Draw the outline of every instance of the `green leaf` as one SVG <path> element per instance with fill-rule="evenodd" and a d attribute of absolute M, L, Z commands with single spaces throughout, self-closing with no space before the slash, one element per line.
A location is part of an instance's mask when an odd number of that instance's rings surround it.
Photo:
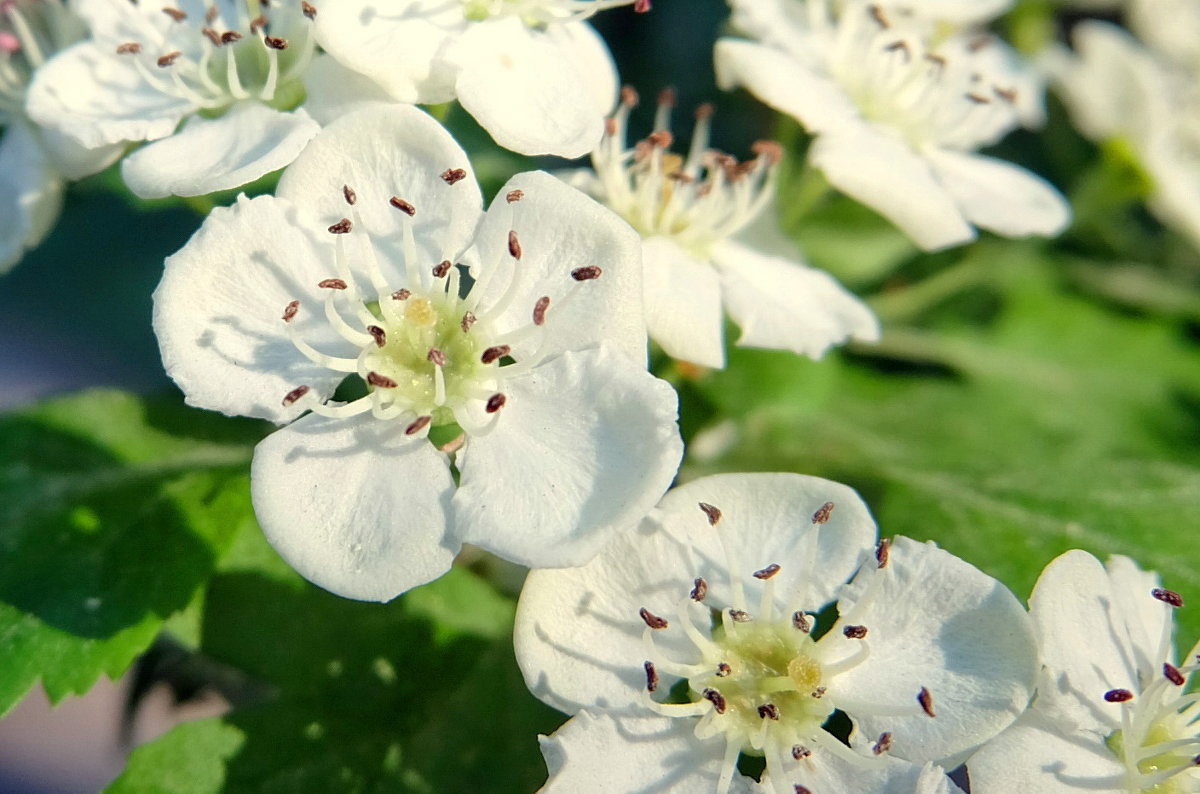
<path fill-rule="evenodd" d="M 514 605 L 469 571 L 457 567 L 441 579 L 388 604 L 358 603 L 329 594 L 303 581 L 274 556 L 256 529 L 242 533 L 208 587 L 201 651 L 213 661 L 244 671 L 269 693 L 265 702 L 244 705 L 223 718 L 185 725 L 133 753 L 126 771 L 108 790 L 109 794 L 149 791 L 230 792 L 438 792 L 457 791 L 530 792 L 546 779 L 535 736 L 553 730 L 564 718 L 528 695 L 512 656 L 511 639 Z"/>
<path fill-rule="evenodd" d="M 177 406 L 175 399 L 153 403 L 125 393 L 98 390 L 81 393 L 0 418 L 0 715 L 13 706 L 40 678 L 52 701 L 87 690 L 101 674 L 119 676 L 154 638 L 165 619 L 188 605 L 238 528 L 250 520 L 247 467 L 253 443 L 261 434 L 260 424 L 239 422 Z"/>

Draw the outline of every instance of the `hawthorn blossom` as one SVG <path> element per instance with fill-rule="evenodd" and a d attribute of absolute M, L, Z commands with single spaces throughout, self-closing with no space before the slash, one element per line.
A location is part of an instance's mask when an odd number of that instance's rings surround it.
<path fill-rule="evenodd" d="M 37 245 L 55 224 L 61 208 L 64 183 L 100 171 L 119 156 L 120 148 L 106 147 L 88 150 L 54 131 L 39 129 L 25 114 L 26 91 L 31 76 L 52 54 L 82 38 L 85 32 L 82 21 L 60 0 L 0 0 L 0 128 L 4 129 L 0 144 L 0 273 L 5 272 L 19 261 L 25 251 Z"/>
<path fill-rule="evenodd" d="M 762 250 L 762 234 L 755 221 L 770 212 L 781 149 L 776 143 L 759 142 L 754 160 L 739 163 L 732 157 L 708 149 L 711 107 L 701 106 L 686 158 L 672 152 L 668 117 L 674 100 L 669 91 L 661 95 L 654 134 L 626 149 L 626 130 L 629 113 L 638 100 L 631 88 L 623 90 L 622 101 L 592 159 L 593 170 L 573 171 L 567 179 L 620 214 L 642 234 L 646 320 L 650 335 L 671 357 L 706 366 L 724 367 L 722 304 L 743 330 L 738 344 L 787 350 L 818 358 L 831 346 L 851 338 L 876 342 L 880 333 L 874 313 L 827 274 L 807 266 L 793 248 L 786 257 Z"/>
<path fill-rule="evenodd" d="M 28 107 L 31 118 L 90 147 L 140 141 L 152 141 L 126 158 L 121 169 L 129 189 L 143 198 L 199 195 L 242 185 L 290 163 L 320 127 L 303 108 L 288 111 L 305 97 L 301 78 L 313 56 L 312 18 L 316 8 L 301 0 L 266 0 L 252 4 L 239 0 L 182 0 L 177 4 L 163 0 L 78 0 L 77 8 L 91 29 L 92 36 L 59 54 L 40 69 L 30 88 Z"/>
<path fill-rule="evenodd" d="M 1195 646 L 1178 665 L 1173 646 L 1173 611 L 1184 604 L 1179 594 L 1161 587 L 1157 575 L 1140 570 L 1131 559 L 1114 555 L 1105 566 L 1089 553 L 1073 549 L 1050 563 L 1040 577 L 1031 596 L 1031 611 L 1043 663 L 1037 699 L 1029 713 L 973 756 L 968 763 L 973 794 L 1017 791 L 1040 794 L 1085 790 L 1110 794 L 1200 791 L 1200 698 L 1187 683 L 1199 665 Z"/>
<path fill-rule="evenodd" d="M 1001 584 L 937 547 L 901 538 L 875 546 L 876 528 L 862 500 L 845 485 L 793 474 L 728 474 L 704 478 L 672 490 L 637 531 L 618 536 L 594 561 L 574 571 L 544 570 L 530 573 L 519 602 L 514 638 L 518 662 L 533 694 L 574 717 L 547 745 L 551 791 L 632 791 L 660 780 L 669 792 L 744 791 L 754 783 L 736 772 L 741 754 L 765 758 L 765 778 L 776 791 L 825 791 L 904 790 L 881 785 L 894 775 L 897 781 L 931 775 L 927 790 L 947 790 L 925 763 L 954 762 L 1016 720 L 1030 699 L 1036 670 L 1031 629 L 1024 609 Z M 847 715 L 853 726 L 846 744 L 823 727 L 836 710 Z M 876 780 L 881 788 L 847 783 Z M 918 767 L 891 765 L 890 756 Z M 825 608 L 836 599 L 836 618 Z"/>
<path fill-rule="evenodd" d="M 252 494 L 257 515 L 270 543 L 305 577 L 337 594 L 365 600 L 385 600 L 443 574 L 464 542 L 528 566 L 579 565 L 590 559 L 616 530 L 635 524 L 670 484 L 682 455 L 673 389 L 646 372 L 638 239 L 626 224 L 582 194 L 539 171 L 511 179 L 484 215 L 466 155 L 440 125 L 412 106 L 380 105 L 354 113 L 326 127 L 282 176 L 277 193 L 215 210 L 184 249 L 169 258 L 155 297 L 154 324 L 167 370 L 193 405 L 288 424 L 257 445 L 252 466 Z"/>
<path fill-rule="evenodd" d="M 604 117 L 612 108 L 617 88 L 615 68 L 604 42 L 584 20 L 602 10 L 632 4 L 635 11 L 649 11 L 650 0 L 337 0 L 321 0 L 317 26 L 319 44 L 347 69 L 370 78 L 396 102 L 432 104 L 457 100 L 500 145 L 515 152 L 579 157 L 594 149 L 602 134 Z"/>
<path fill-rule="evenodd" d="M 1062 231 L 1070 221 L 1070 206 L 1052 186 L 1028 171 L 975 150 L 995 143 L 1031 116 L 1018 82 L 1024 71 L 1012 65 L 1014 54 L 996 38 L 963 32 L 944 36 L 938 23 L 922 17 L 897 14 L 860 0 L 834 4 L 829 0 L 732 0 L 735 25 L 751 38 L 722 38 L 715 47 L 718 82 L 727 89 L 740 84 L 767 104 L 798 119 L 815 138 L 809 157 L 834 186 L 884 215 L 927 251 L 974 240 L 977 226 L 1006 236 L 1055 235 Z"/>

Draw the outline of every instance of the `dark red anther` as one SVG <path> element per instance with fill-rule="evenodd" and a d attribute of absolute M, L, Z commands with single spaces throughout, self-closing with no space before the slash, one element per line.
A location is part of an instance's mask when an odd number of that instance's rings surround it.
<path fill-rule="evenodd" d="M 873 746 L 872 750 L 875 755 L 881 755 L 889 751 L 892 745 L 892 733 L 888 732 L 883 732 Z"/>
<path fill-rule="evenodd" d="M 535 326 L 540 326 L 544 325 L 546 318 L 546 313 L 550 304 L 550 299 L 547 295 L 537 299 L 532 312 L 532 320 Z"/>
<path fill-rule="evenodd" d="M 432 268 L 432 275 L 436 278 L 443 278 L 448 274 L 453 264 L 448 260 L 444 260 Z"/>
<path fill-rule="evenodd" d="M 230 44 L 238 41 L 243 38 L 242 34 L 236 31 L 226 31 L 221 36 L 221 40 L 222 44 Z"/>
<path fill-rule="evenodd" d="M 403 212 L 411 217 L 415 215 L 416 209 L 414 205 L 407 201 L 396 196 L 389 197 L 389 204 L 393 207 Z"/>
<path fill-rule="evenodd" d="M 774 704 L 769 703 L 758 706 L 757 710 L 758 715 L 762 719 L 770 719 L 776 721 L 780 720 L 780 713 L 778 707 Z"/>
<path fill-rule="evenodd" d="M 828 522 L 830 518 L 835 506 L 833 502 L 826 502 L 812 515 L 812 523 L 817 524 L 823 524 Z"/>
<path fill-rule="evenodd" d="M 286 322 L 290 322 L 297 314 L 300 304 L 300 300 L 293 300 L 286 305 L 282 318 Z"/>
<path fill-rule="evenodd" d="M 659 106 L 674 107 L 676 103 L 676 93 L 674 89 L 670 87 L 661 88 L 657 98 L 657 103 Z"/>
<path fill-rule="evenodd" d="M 328 232 L 334 234 L 345 234 L 350 232 L 354 226 L 349 218 L 344 218 L 328 227 Z"/>
<path fill-rule="evenodd" d="M 290 407 L 310 392 L 310 387 L 306 385 L 302 385 L 292 390 L 285 395 L 282 401 L 283 407 Z"/>
<path fill-rule="evenodd" d="M 436 348 L 430 348 L 427 354 L 427 360 L 440 368 L 445 366 L 447 360 L 444 352 Z"/>
<path fill-rule="evenodd" d="M 927 688 L 922 687 L 917 696 L 917 700 L 924 712 L 930 717 L 935 717 L 935 714 L 932 695 Z"/>
<path fill-rule="evenodd" d="M 793 787 L 794 794 L 812 794 L 811 790 L 801 784 L 794 784 Z"/>
<path fill-rule="evenodd" d="M 757 156 L 766 159 L 769 165 L 773 166 L 777 164 L 782 160 L 784 151 L 782 146 L 778 142 L 767 140 L 761 140 L 756 142 L 752 145 L 751 150 Z"/>
<path fill-rule="evenodd" d="M 964 95 L 967 100 L 977 105 L 983 105 L 990 104 L 991 100 L 987 97 L 971 92 L 969 92 Z"/>
<path fill-rule="evenodd" d="M 213 46 L 218 47 L 222 45 L 220 34 L 215 29 L 208 27 L 201 29 L 201 32 L 210 42 Z"/>
<path fill-rule="evenodd" d="M 411 296 L 411 292 L 407 289 L 402 288 L 392 293 L 392 299 L 401 301 L 406 300 Z"/>
<path fill-rule="evenodd" d="M 709 103 L 703 103 L 695 109 L 695 118 L 699 121 L 704 121 L 712 118 L 715 111 L 713 105 Z"/>
<path fill-rule="evenodd" d="M 1174 591 L 1162 588 L 1156 588 L 1151 591 L 1151 595 L 1156 599 L 1161 601 L 1169 605 L 1174 608 L 1180 608 L 1184 605 L 1184 601 L 1181 595 Z"/>
<path fill-rule="evenodd" d="M 651 9 L 651 0 L 635 0 L 633 7 L 634 13 L 648 13 Z"/>
<path fill-rule="evenodd" d="M 868 633 L 867 627 L 860 625 L 848 625 L 843 628 L 844 636 L 849 639 L 862 639 L 866 637 Z"/>
<path fill-rule="evenodd" d="M 869 12 L 877 24 L 882 28 L 887 29 L 891 27 L 890 23 L 882 8 L 877 5 L 871 5 L 869 8 Z"/>
<path fill-rule="evenodd" d="M 727 611 L 733 621 L 739 623 L 749 622 L 752 618 L 747 611 L 731 608 Z"/>
<path fill-rule="evenodd" d="M 468 311 L 464 313 L 464 314 L 460 322 L 460 327 L 464 333 L 468 333 L 477 320 L 476 316 L 472 312 Z"/>
<path fill-rule="evenodd" d="M 795 628 L 806 634 L 811 632 L 812 622 L 803 611 L 795 611 L 792 616 L 792 623 Z"/>
<path fill-rule="evenodd" d="M 116 50 L 117 54 L 121 55 L 130 54 L 137 54 L 141 52 L 142 48 L 141 44 L 137 42 L 128 42 L 119 45 Z"/>
<path fill-rule="evenodd" d="M 1177 686 L 1183 686 L 1185 682 L 1185 678 L 1180 669 L 1169 663 L 1163 663 L 1163 675 L 1173 684 Z"/>
<path fill-rule="evenodd" d="M 357 200 L 357 196 L 354 190 L 347 185 L 344 185 L 342 190 L 344 199 L 348 205 L 354 205 Z"/>
<path fill-rule="evenodd" d="M 732 672 L 732 668 L 727 662 L 719 662 L 716 673 L 717 677 L 728 677 Z"/>
<path fill-rule="evenodd" d="M 506 403 L 507 398 L 503 393 L 498 393 L 491 396 L 487 401 L 485 407 L 486 413 L 493 414 L 501 410 Z"/>
<path fill-rule="evenodd" d="M 276 50 L 285 50 L 289 45 L 288 41 L 285 38 L 272 36 L 264 36 L 263 40 L 266 46 Z"/>
<path fill-rule="evenodd" d="M 639 96 L 636 90 L 632 86 L 626 85 L 621 87 L 620 96 L 620 100 L 623 105 L 631 108 L 636 106 L 639 102 Z"/>
<path fill-rule="evenodd" d="M 697 577 L 694 581 L 694 586 L 690 593 L 690 598 L 697 602 L 704 602 L 708 591 L 708 585 L 705 579 Z"/>
<path fill-rule="evenodd" d="M 670 625 L 666 619 L 656 616 L 647 609 L 643 607 L 639 611 L 640 616 L 647 626 L 652 629 L 659 630 L 667 628 Z"/>
<path fill-rule="evenodd" d="M 767 580 L 773 578 L 781 569 L 781 565 L 773 563 L 764 568 L 753 573 L 754 578 L 762 580 Z"/>
<path fill-rule="evenodd" d="M 366 330 L 373 338 L 377 346 L 378 347 L 383 348 L 386 344 L 386 333 L 382 327 L 375 325 L 369 325 Z"/>
<path fill-rule="evenodd" d="M 650 134 L 647 139 L 652 146 L 659 148 L 666 149 L 670 147 L 673 142 L 673 136 L 669 131 L 661 130 Z"/>
<path fill-rule="evenodd" d="M 269 21 L 266 16 L 260 15 L 249 22 L 249 28 L 252 33 L 256 33 L 266 28 L 269 23 Z"/>
<path fill-rule="evenodd" d="M 319 282 L 317 286 L 324 289 L 344 290 L 348 289 L 347 283 L 343 280 L 339 278 L 329 278 Z"/>
<path fill-rule="evenodd" d="M 467 177 L 467 172 L 461 168 L 451 168 L 444 171 L 441 175 L 442 180 L 446 182 L 449 185 L 453 185 L 461 181 Z"/>
<path fill-rule="evenodd" d="M 714 526 L 718 524 L 722 517 L 722 512 L 716 507 L 710 504 L 702 502 L 697 504 L 701 510 L 707 517 L 710 526 Z"/>
<path fill-rule="evenodd" d="M 181 51 L 174 51 L 159 57 L 156 62 L 158 66 L 163 68 L 168 67 L 174 64 L 180 55 L 182 55 Z"/>
<path fill-rule="evenodd" d="M 317 10 L 311 3 L 304 1 L 301 4 L 302 13 L 309 19 L 315 19 L 317 14 Z"/>
<path fill-rule="evenodd" d="M 522 256 L 522 250 L 518 236 L 515 230 L 510 230 L 508 234 L 507 243 L 508 250 L 511 256 L 515 259 L 520 260 Z"/>
<path fill-rule="evenodd" d="M 372 386 L 379 388 L 397 388 L 397 382 L 390 378 L 373 371 L 367 373 L 366 381 Z"/>
<path fill-rule="evenodd" d="M 501 358 L 510 354 L 512 348 L 508 345 L 498 345 L 486 349 L 481 356 L 481 362 L 485 364 L 492 364 Z"/>
<path fill-rule="evenodd" d="M 603 272 L 601 268 L 593 265 L 577 268 L 571 271 L 572 278 L 577 281 L 585 281 L 599 278 Z"/>
<path fill-rule="evenodd" d="M 1134 694 L 1130 690 L 1118 688 L 1107 691 L 1103 697 L 1106 702 L 1115 703 L 1122 703 L 1130 701 L 1134 698 Z"/>
<path fill-rule="evenodd" d="M 506 195 L 506 201 L 510 204 L 520 201 L 525 195 L 523 190 L 517 189 L 509 191 Z"/>
<path fill-rule="evenodd" d="M 881 569 L 887 567 L 890 557 L 890 550 L 891 540 L 884 538 L 880 540 L 875 551 L 875 557 L 877 561 L 877 567 Z"/>
<path fill-rule="evenodd" d="M 418 433 L 426 427 L 431 424 L 432 417 L 428 415 L 424 415 L 419 417 L 407 426 L 405 430 L 405 435 L 414 435 Z"/>
<path fill-rule="evenodd" d="M 702 693 L 702 697 L 712 703 L 717 714 L 724 714 L 727 709 L 727 705 L 726 700 L 720 692 L 712 688 L 705 688 Z"/>
<path fill-rule="evenodd" d="M 792 749 L 791 754 L 794 760 L 801 761 L 811 756 L 811 751 L 806 747 L 799 745 L 795 745 Z"/>
<path fill-rule="evenodd" d="M 183 11 L 179 9 L 171 7 L 162 8 L 163 13 L 171 17 L 174 22 L 181 22 L 187 19 L 187 14 Z"/>
<path fill-rule="evenodd" d="M 652 693 L 657 690 L 659 682 L 659 677 L 656 669 L 654 665 L 650 660 L 643 663 L 646 676 L 646 685 L 647 691 Z"/>

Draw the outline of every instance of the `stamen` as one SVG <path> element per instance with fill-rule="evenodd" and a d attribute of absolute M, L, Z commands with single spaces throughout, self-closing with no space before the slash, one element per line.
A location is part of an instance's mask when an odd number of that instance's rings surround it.
<path fill-rule="evenodd" d="M 165 68 L 173 65 L 182 54 L 179 50 L 170 52 L 159 57 L 156 61 L 157 65 L 161 68 Z"/>
<path fill-rule="evenodd" d="M 873 746 L 872 748 L 874 755 L 881 755 L 889 751 L 892 745 L 892 734 L 889 732 L 883 732 Z"/>
<path fill-rule="evenodd" d="M 739 609 L 731 608 L 727 611 L 730 617 L 735 623 L 741 623 L 750 622 L 752 619 L 748 612 Z"/>
<path fill-rule="evenodd" d="M 444 278 L 449 272 L 453 264 L 448 260 L 444 260 L 432 269 L 432 275 L 436 278 Z"/>
<path fill-rule="evenodd" d="M 328 227 L 327 231 L 332 234 L 347 234 L 352 230 L 353 225 L 350 219 L 346 218 L 342 218 L 341 220 Z"/>
<path fill-rule="evenodd" d="M 441 178 L 449 185 L 453 185 L 466 178 L 467 172 L 461 168 L 453 168 L 445 170 L 441 175 Z"/>
<path fill-rule="evenodd" d="M 780 721 L 780 713 L 778 707 L 774 704 L 768 703 L 762 705 L 757 708 L 758 715 L 763 719 L 770 719 L 774 721 Z"/>
<path fill-rule="evenodd" d="M 1177 592 L 1163 588 L 1155 588 L 1150 592 L 1154 598 L 1163 602 L 1174 608 L 1181 608 L 1184 604 L 1182 596 Z"/>
<path fill-rule="evenodd" d="M 927 688 L 922 687 L 916 699 L 924 712 L 931 718 L 936 716 L 934 710 L 932 695 Z"/>
<path fill-rule="evenodd" d="M 773 578 L 781 569 L 781 565 L 773 563 L 764 568 L 751 574 L 756 578 L 762 580 L 767 580 Z"/>
<path fill-rule="evenodd" d="M 357 200 L 357 196 L 354 190 L 347 185 L 343 185 L 343 197 L 348 205 L 354 205 Z"/>
<path fill-rule="evenodd" d="M 493 414 L 502 409 L 506 403 L 507 399 L 505 395 L 501 393 L 498 393 L 491 396 L 487 401 L 485 407 L 486 413 Z"/>
<path fill-rule="evenodd" d="M 1180 669 L 1176 667 L 1168 662 L 1163 662 L 1163 676 L 1176 686 L 1183 686 L 1185 682 L 1185 678 Z"/>
<path fill-rule="evenodd" d="M 297 314 L 300 304 L 300 300 L 293 300 L 287 304 L 283 313 L 282 318 L 285 322 L 290 322 Z"/>
<path fill-rule="evenodd" d="M 317 13 L 317 9 L 305 0 L 301 2 L 302 14 L 309 19 L 315 19 Z"/>
<path fill-rule="evenodd" d="M 540 326 L 544 325 L 546 317 L 546 312 L 550 304 L 550 298 L 547 296 L 542 296 L 535 304 L 532 314 L 533 325 Z"/>
<path fill-rule="evenodd" d="M 639 615 L 649 628 L 659 630 L 667 628 L 669 624 L 667 620 L 652 613 L 644 607 L 639 610 Z"/>
<path fill-rule="evenodd" d="M 348 286 L 347 282 L 339 278 L 329 278 L 319 282 L 317 286 L 324 289 L 343 290 L 347 290 Z"/>
<path fill-rule="evenodd" d="M 214 47 L 220 47 L 222 44 L 220 34 L 213 28 L 206 27 L 201 30 L 201 33 L 211 42 Z"/>
<path fill-rule="evenodd" d="M 428 415 L 424 415 L 419 417 L 407 426 L 405 430 L 405 434 L 410 436 L 418 433 L 426 427 L 430 425 L 432 421 L 432 417 Z"/>
<path fill-rule="evenodd" d="M 410 202 L 393 195 L 389 200 L 389 203 L 395 208 L 403 212 L 411 217 L 415 215 L 416 209 Z"/>
<path fill-rule="evenodd" d="M 571 271 L 572 278 L 576 281 L 584 281 L 599 278 L 602 274 L 602 269 L 597 266 L 584 266 Z"/>
<path fill-rule="evenodd" d="M 366 380 L 372 386 L 379 388 L 385 388 L 389 389 L 396 388 L 398 384 L 392 379 L 373 371 L 367 373 Z"/>
<path fill-rule="evenodd" d="M 139 54 L 143 48 L 139 42 L 128 42 L 122 44 L 117 47 L 116 52 L 121 55 L 128 54 Z"/>
<path fill-rule="evenodd" d="M 506 195 L 506 201 L 510 204 L 520 201 L 524 196 L 524 191 L 517 189 L 509 191 Z"/>
<path fill-rule="evenodd" d="M 887 567 L 889 561 L 891 540 L 884 538 L 880 540 L 875 552 L 875 556 L 877 563 L 877 567 L 881 569 Z"/>
<path fill-rule="evenodd" d="M 723 695 L 715 689 L 711 688 L 705 688 L 702 693 L 702 697 L 712 703 L 717 714 L 724 714 L 727 709 L 727 702 Z"/>
<path fill-rule="evenodd" d="M 732 675 L 732 668 L 727 662 L 721 662 L 717 665 L 716 675 L 723 678 Z"/>
<path fill-rule="evenodd" d="M 654 692 L 658 689 L 659 679 L 657 671 L 654 665 L 651 661 L 647 661 L 643 664 L 646 675 L 646 688 L 648 692 Z"/>
<path fill-rule="evenodd" d="M 443 351 L 436 348 L 430 348 L 427 354 L 427 360 L 438 367 L 444 367 L 446 364 L 446 357 Z"/>
<path fill-rule="evenodd" d="M 1134 694 L 1130 690 L 1117 688 L 1106 692 L 1103 697 L 1105 701 L 1112 703 L 1122 703 L 1130 701 L 1134 699 Z"/>
<path fill-rule="evenodd" d="M 310 392 L 310 387 L 306 385 L 302 385 L 287 393 L 282 400 L 283 407 L 289 407 L 294 404 Z"/>
<path fill-rule="evenodd" d="M 511 347 L 508 345 L 498 345 L 486 349 L 481 356 L 481 362 L 484 364 L 491 364 L 503 357 L 511 354 Z"/>
<path fill-rule="evenodd" d="M 476 316 L 471 311 L 466 311 L 463 316 L 460 322 L 460 327 L 464 333 L 468 333 L 477 320 Z"/>
<path fill-rule="evenodd" d="M 792 758 L 797 761 L 805 760 L 811 756 L 811 751 L 807 748 L 801 745 L 794 745 L 791 750 Z"/>
<path fill-rule="evenodd" d="M 721 511 L 713 505 L 701 502 L 698 507 L 705 513 L 710 526 L 716 526 L 720 521 L 722 517 Z"/>
<path fill-rule="evenodd" d="M 522 256 L 522 249 L 517 234 L 515 230 L 509 230 L 507 245 L 510 254 L 515 260 L 520 260 Z"/>
<path fill-rule="evenodd" d="M 708 585 L 705 579 L 697 577 L 694 581 L 694 586 L 690 593 L 690 597 L 693 601 L 702 602 L 705 600 L 708 590 Z"/>
<path fill-rule="evenodd" d="M 221 36 L 221 40 L 222 44 L 229 44 L 234 43 L 242 39 L 243 35 L 239 32 L 235 31 L 226 31 Z"/>
<path fill-rule="evenodd" d="M 384 329 L 376 325 L 369 325 L 367 328 L 367 332 L 373 337 L 377 347 L 382 348 L 386 345 L 386 340 L 387 338 Z"/>
<path fill-rule="evenodd" d="M 812 515 L 812 524 L 824 524 L 828 522 L 830 518 L 835 506 L 833 502 L 826 502 Z"/>
<path fill-rule="evenodd" d="M 858 625 L 848 625 L 843 628 L 843 635 L 849 639 L 862 639 L 866 637 L 868 633 L 868 630 L 866 626 Z"/>
<path fill-rule="evenodd" d="M 792 616 L 792 623 L 795 628 L 806 634 L 810 633 L 812 626 L 812 622 L 803 611 L 795 611 Z"/>
<path fill-rule="evenodd" d="M 174 22 L 181 22 L 187 19 L 187 14 L 183 11 L 179 9 L 171 7 L 162 8 L 163 13 L 171 17 Z"/>
<path fill-rule="evenodd" d="M 405 301 L 413 294 L 407 289 L 402 288 L 394 292 L 393 292 L 391 296 L 393 300 Z"/>

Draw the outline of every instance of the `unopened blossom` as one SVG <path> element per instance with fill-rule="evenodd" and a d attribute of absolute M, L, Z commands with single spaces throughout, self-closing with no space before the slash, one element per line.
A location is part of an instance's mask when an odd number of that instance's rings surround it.
<path fill-rule="evenodd" d="M 722 87 L 743 86 L 769 105 L 798 119 L 814 137 L 809 159 L 834 186 L 886 216 L 924 249 L 933 250 L 971 241 L 978 227 L 1006 236 L 1055 235 L 1070 221 L 1069 205 L 1053 187 L 1029 171 L 975 151 L 997 142 L 1031 116 L 1020 85 L 1024 71 L 1013 66 L 1011 51 L 994 36 L 981 36 L 965 31 L 944 37 L 937 22 L 910 14 L 891 13 L 882 6 L 857 0 L 733 0 L 735 26 L 749 38 L 722 38 L 716 45 L 716 70 Z"/>
<path fill-rule="evenodd" d="M 592 154 L 592 168 L 570 173 L 568 179 L 620 214 L 642 235 L 646 320 L 650 336 L 672 357 L 709 367 L 724 366 L 723 306 L 743 330 L 738 344 L 787 350 L 818 358 L 831 346 L 852 339 L 876 341 L 880 331 L 873 312 L 826 273 L 807 266 L 796 251 L 787 256 L 762 250 L 760 222 L 773 223 L 770 210 L 782 148 L 772 142 L 759 142 L 754 159 L 742 162 L 708 147 L 711 106 L 701 106 L 686 157 L 673 152 L 669 116 L 674 100 L 670 91 L 661 94 L 654 133 L 628 149 L 626 143 L 629 111 L 637 103 L 636 93 L 627 88 L 598 148 Z"/>
<path fill-rule="evenodd" d="M 193 405 L 288 424 L 257 445 L 252 468 L 252 494 L 258 518 L 270 542 L 301 574 L 335 593 L 366 600 L 385 600 L 442 574 L 464 542 L 528 566 L 586 563 L 614 532 L 635 524 L 667 488 L 681 459 L 674 391 L 646 372 L 638 238 L 617 216 L 547 174 L 532 171 L 510 179 L 485 215 L 467 157 L 439 124 L 412 106 L 380 105 L 347 116 L 325 128 L 283 174 L 276 194 L 215 210 L 187 246 L 169 259 L 155 298 L 154 324 L 167 370 Z"/>
<path fill-rule="evenodd" d="M 902 538 L 876 545 L 876 527 L 858 495 L 842 484 L 793 474 L 729 474 L 702 478 L 671 491 L 636 532 L 619 535 L 594 561 L 576 570 L 531 572 L 521 595 L 514 638 L 517 658 L 530 689 L 542 700 L 574 717 L 547 745 L 552 776 L 546 791 L 633 791 L 666 780 L 669 792 L 743 792 L 754 783 L 736 771 L 740 755 L 762 756 L 771 791 L 913 791 L 883 783 L 929 777 L 922 791 L 952 790 L 927 763 L 953 762 L 1006 727 L 1025 709 L 1034 684 L 1033 635 L 1024 609 L 1002 585 L 944 550 Z M 822 726 L 836 710 L 850 718 L 849 746 Z M 837 618 L 825 608 L 836 600 Z"/>
<path fill-rule="evenodd" d="M 1196 646 L 1179 660 L 1173 644 L 1174 611 L 1183 606 L 1182 596 L 1161 586 L 1156 575 L 1139 569 L 1131 559 L 1114 555 L 1105 566 L 1087 552 L 1072 550 L 1053 561 L 1040 576 L 1030 600 L 1043 667 L 1035 704 L 1027 715 L 972 757 L 968 763 L 973 794 L 997 794 L 1017 791 L 1038 794 L 1083 791 L 1111 794 L 1183 794 L 1200 791 L 1200 697 L 1188 683 L 1199 666 Z"/>
<path fill-rule="evenodd" d="M 320 45 L 350 71 L 369 77 L 395 101 L 428 104 L 458 101 L 502 147 L 521 153 L 579 157 L 594 149 L 602 134 L 604 117 L 611 109 L 616 96 L 616 73 L 606 45 L 585 20 L 601 10 L 630 5 L 637 11 L 649 11 L 650 0 L 320 0 L 317 29 Z"/>
<path fill-rule="evenodd" d="M 29 120 L 25 111 L 26 92 L 31 75 L 57 52 L 85 36 L 83 22 L 60 0 L 0 0 L 0 157 L 0 272 L 5 272 L 19 261 L 25 251 L 40 243 L 58 218 L 65 181 L 93 174 L 110 164 L 120 153 L 118 148 L 104 146 L 90 151 L 53 130 L 42 130 Z"/>
<path fill-rule="evenodd" d="M 301 0 L 215 0 L 211 2 L 158 0 L 79 0 L 77 8 L 90 27 L 91 38 L 62 52 L 41 69 L 30 87 L 28 109 L 35 122 L 57 129 L 87 147 L 142 141 L 152 142 L 124 159 L 122 174 L 131 190 L 144 198 L 199 195 L 240 186 L 290 163 L 320 127 L 303 108 L 288 111 L 305 97 L 301 78 L 315 53 L 312 27 L 315 7 Z"/>

